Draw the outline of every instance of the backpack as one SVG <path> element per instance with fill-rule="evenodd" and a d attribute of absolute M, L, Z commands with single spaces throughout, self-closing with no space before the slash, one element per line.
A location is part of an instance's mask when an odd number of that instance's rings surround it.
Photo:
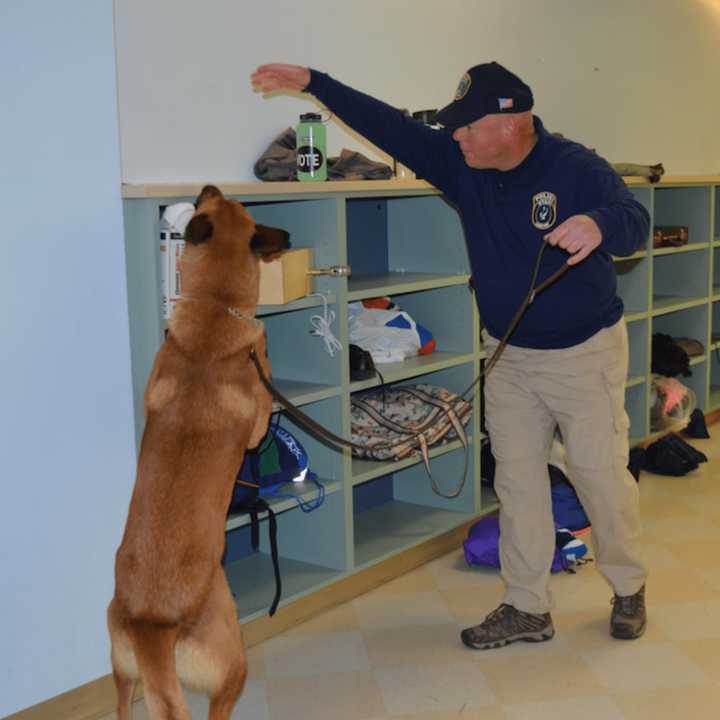
<path fill-rule="evenodd" d="M 229 514 L 248 513 L 250 517 L 252 549 L 257 550 L 259 546 L 259 515 L 267 513 L 270 546 L 276 585 L 276 592 L 269 610 L 269 616 L 275 615 L 282 591 L 277 543 L 277 524 L 276 515 L 268 501 L 269 498 L 288 498 L 294 500 L 303 512 L 310 512 L 324 503 L 325 489 L 308 467 L 308 455 L 298 440 L 276 422 L 270 426 L 265 436 L 256 449 L 247 451 L 237 475 L 228 511 Z M 294 482 L 302 482 L 306 480 L 313 482 L 317 487 L 317 496 L 312 500 L 308 501 L 293 493 L 283 491 L 284 486 Z"/>
<path fill-rule="evenodd" d="M 353 448 L 352 455 L 377 460 L 402 459 L 422 449 L 422 445 L 431 446 L 443 440 L 458 438 L 466 442 L 463 427 L 469 422 L 473 406 L 461 397 L 443 388 L 420 384 L 413 386 L 400 386 L 377 389 L 353 395 L 351 399 L 351 426 L 352 442 L 364 448 Z"/>
<path fill-rule="evenodd" d="M 469 422 L 472 411 L 472 404 L 446 389 L 427 385 L 417 385 L 375 389 L 365 393 L 357 393 L 351 397 L 351 438 L 354 445 L 352 452 L 355 456 L 378 460 L 399 460 L 415 453 L 420 453 L 433 490 L 438 495 L 447 499 L 453 499 L 459 496 L 465 485 L 468 467 L 468 440 L 463 426 Z M 440 489 L 430 470 L 428 446 L 459 437 L 464 450 L 464 469 L 461 479 L 453 490 L 446 492 Z"/>

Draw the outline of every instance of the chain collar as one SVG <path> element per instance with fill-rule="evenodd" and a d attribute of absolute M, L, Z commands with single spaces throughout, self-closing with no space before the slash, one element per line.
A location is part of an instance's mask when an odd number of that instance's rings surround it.
<path fill-rule="evenodd" d="M 258 328 L 261 324 L 261 322 L 255 317 L 251 315 L 247 315 L 243 313 L 237 308 L 227 307 L 226 309 L 227 313 L 233 317 L 238 320 L 243 320 L 254 323 Z"/>
<path fill-rule="evenodd" d="M 240 309 L 233 307 L 225 307 L 226 312 L 234 318 L 241 321 L 245 321 L 253 323 L 258 328 L 262 323 L 253 315 L 244 314 Z M 178 299 L 185 300 L 198 301 L 207 300 L 214 303 L 223 304 L 211 298 L 196 298 L 187 295 L 183 295 Z"/>

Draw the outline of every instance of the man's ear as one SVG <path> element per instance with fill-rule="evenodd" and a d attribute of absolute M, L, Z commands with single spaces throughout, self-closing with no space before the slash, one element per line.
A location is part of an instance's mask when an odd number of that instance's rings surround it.
<path fill-rule="evenodd" d="M 198 245 L 208 241 L 211 237 L 213 232 L 213 226 L 208 214 L 202 213 L 194 216 L 187 225 L 184 236 L 186 241 L 194 245 Z"/>

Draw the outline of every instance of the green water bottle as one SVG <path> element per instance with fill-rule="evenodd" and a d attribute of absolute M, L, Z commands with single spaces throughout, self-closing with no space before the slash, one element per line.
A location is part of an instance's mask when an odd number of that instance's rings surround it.
<path fill-rule="evenodd" d="M 300 116 L 300 122 L 297 127 L 296 132 L 297 162 L 297 177 L 299 181 L 325 181 L 327 177 L 326 146 L 326 139 L 325 128 L 321 121 L 321 115 L 313 113 L 307 113 Z"/>

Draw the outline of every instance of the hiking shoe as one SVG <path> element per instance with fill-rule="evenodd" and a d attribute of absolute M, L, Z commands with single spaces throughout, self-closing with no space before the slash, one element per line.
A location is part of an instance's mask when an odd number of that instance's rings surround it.
<path fill-rule="evenodd" d="M 461 631 L 462 642 L 467 646 L 474 649 L 487 649 L 498 648 L 516 641 L 539 642 L 550 640 L 554 635 L 554 627 L 549 613 L 541 614 L 534 614 L 523 612 L 508 604 L 501 604 L 498 608 L 488 615 L 481 624 Z"/>
<path fill-rule="evenodd" d="M 647 620 L 645 601 L 645 585 L 636 594 L 628 596 L 621 596 L 615 595 L 611 602 L 613 606 L 610 625 L 611 636 L 620 639 L 635 639 L 640 637 L 645 631 Z"/>

